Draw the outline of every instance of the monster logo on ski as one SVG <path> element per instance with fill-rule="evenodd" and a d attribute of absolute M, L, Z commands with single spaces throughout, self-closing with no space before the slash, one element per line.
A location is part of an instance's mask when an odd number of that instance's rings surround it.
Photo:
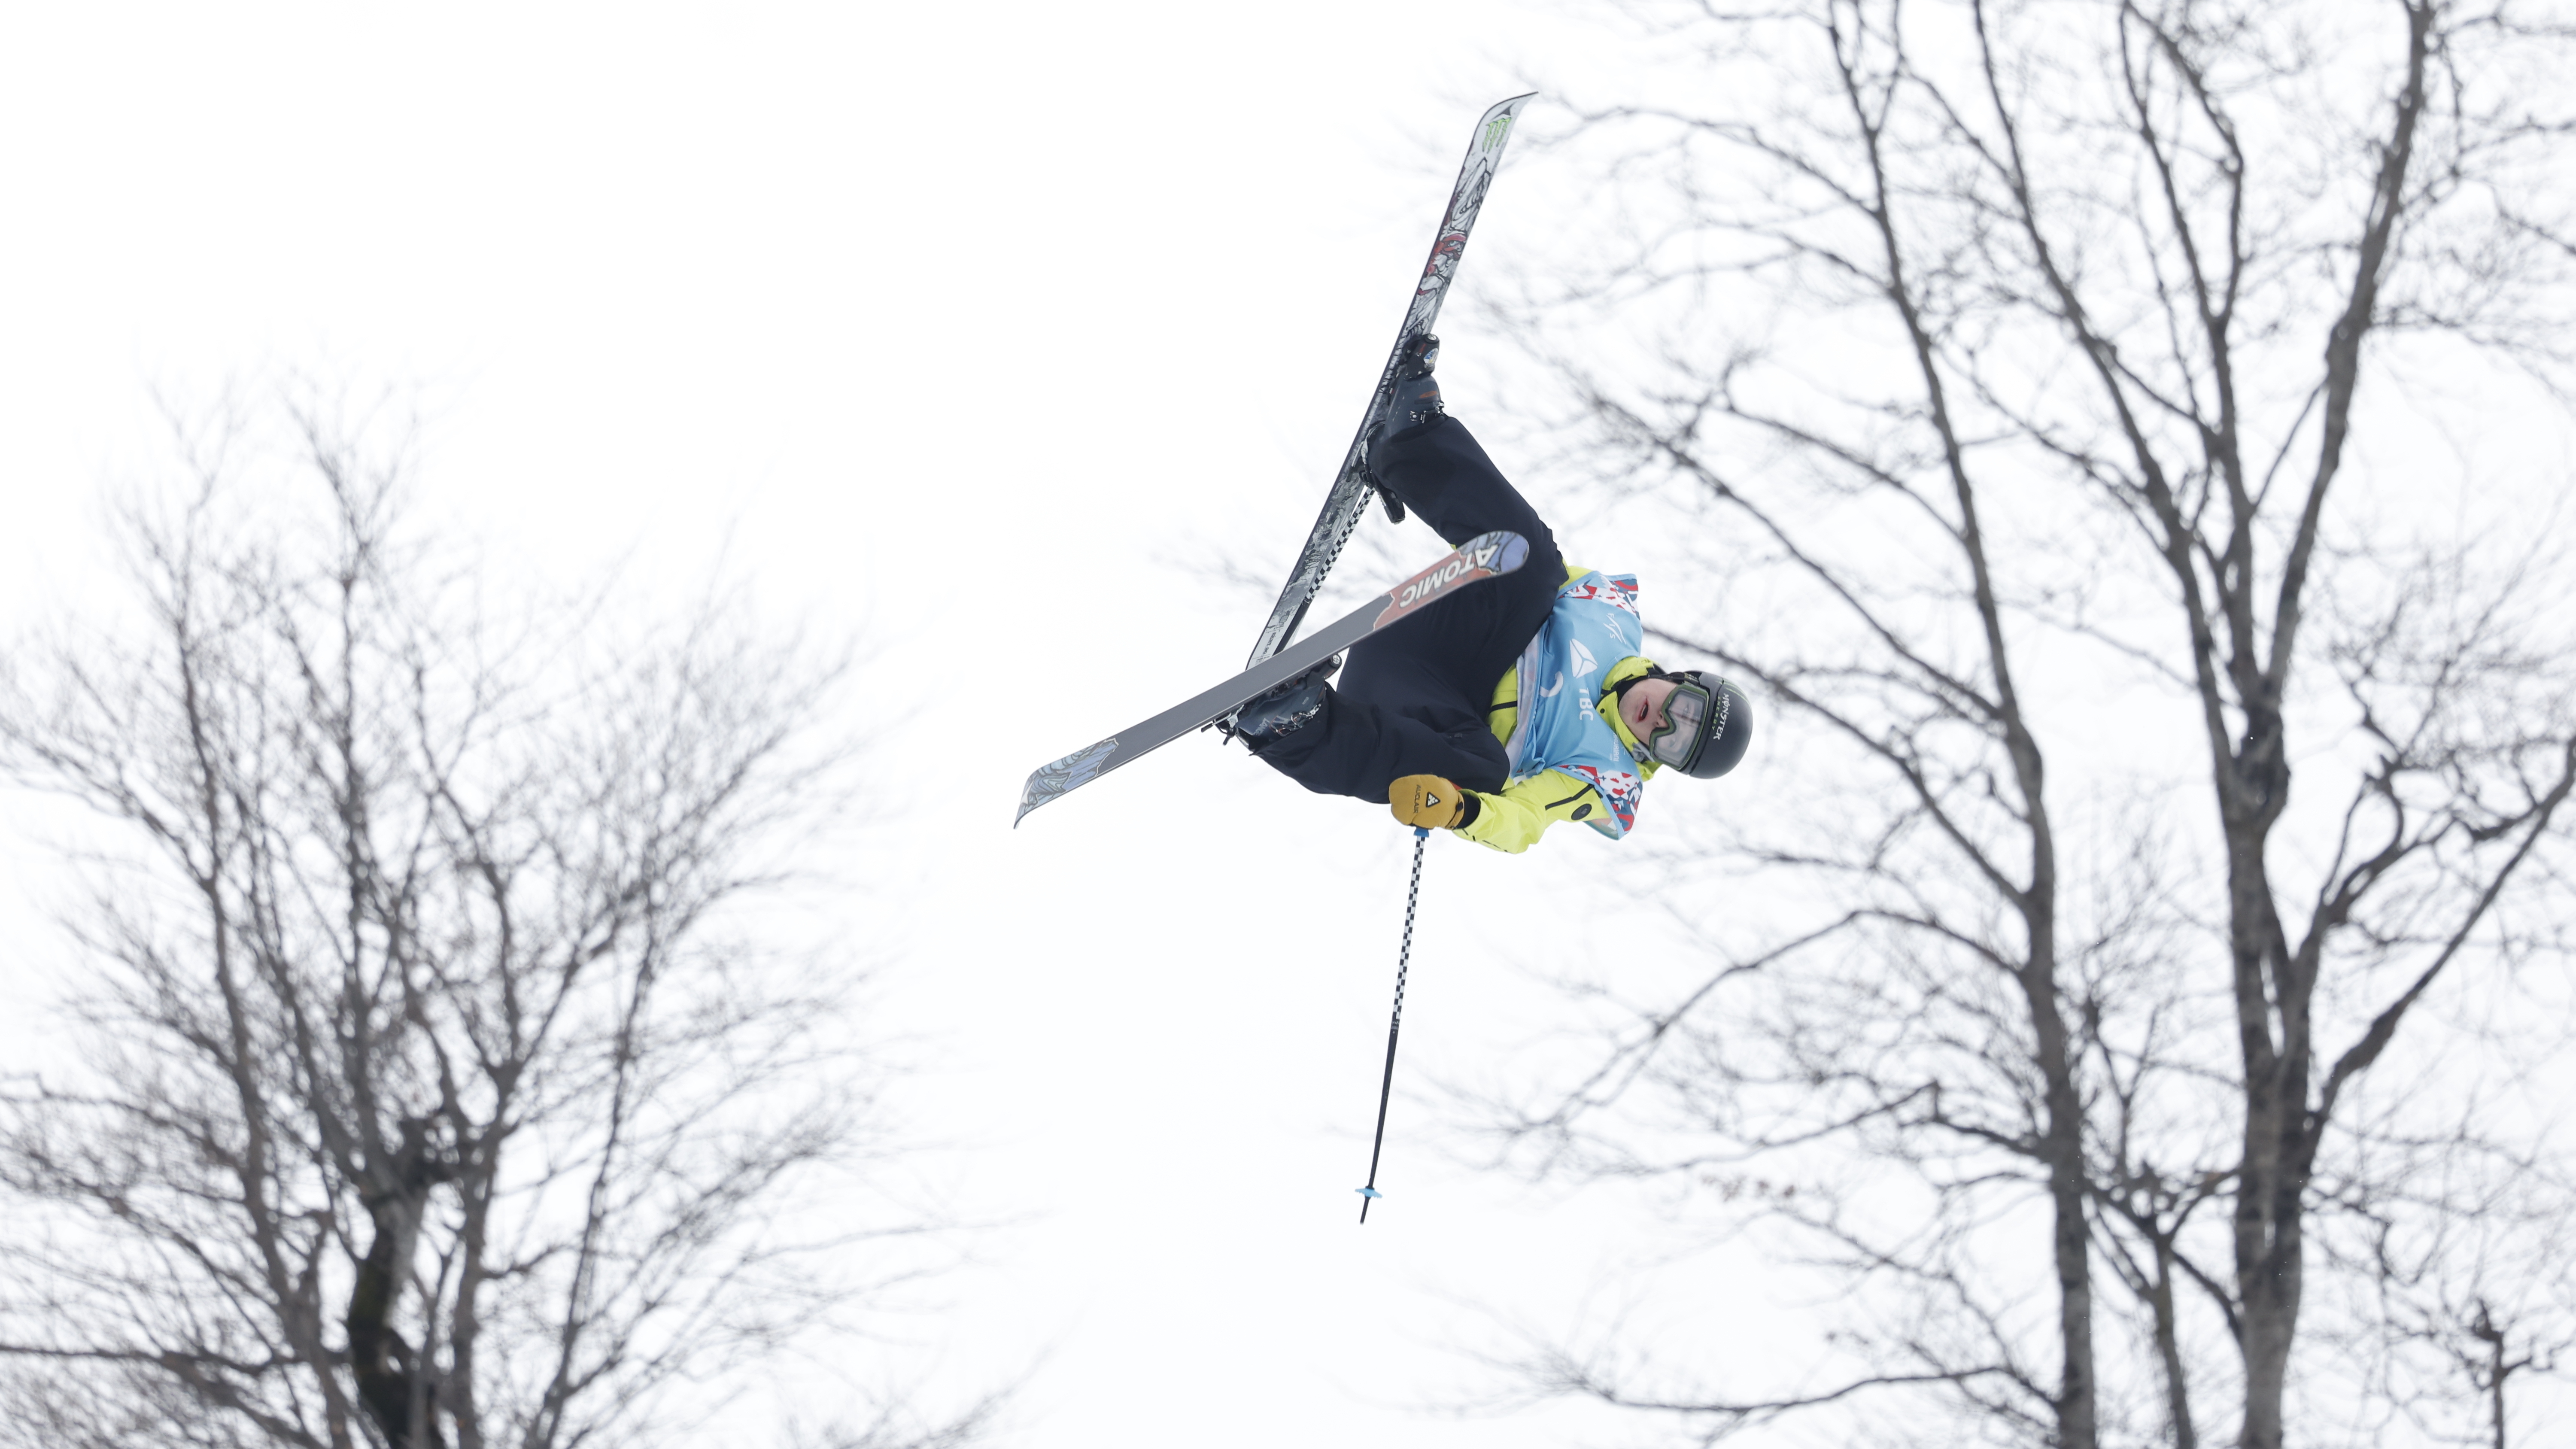
<path fill-rule="evenodd" d="M 1292 572 L 1246 664 L 1257 665 L 1278 653 L 1293 635 L 1367 503 L 1371 488 L 1366 467 L 1366 438 L 1390 406 L 1405 339 L 1430 331 L 1464 250 L 1517 115 L 1534 93 L 1502 101 L 1481 116 L 1396 340 L 1327 499 Z"/>

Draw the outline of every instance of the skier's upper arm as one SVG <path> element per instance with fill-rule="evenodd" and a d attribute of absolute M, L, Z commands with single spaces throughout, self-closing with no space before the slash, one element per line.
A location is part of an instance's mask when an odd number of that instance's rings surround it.
<path fill-rule="evenodd" d="M 1587 782 L 1560 771 L 1546 771 L 1492 793 L 1476 792 L 1477 817 L 1455 833 L 1504 852 L 1519 853 L 1535 843 L 1547 827 L 1556 821 L 1585 819 L 1605 808 L 1597 790 Z"/>

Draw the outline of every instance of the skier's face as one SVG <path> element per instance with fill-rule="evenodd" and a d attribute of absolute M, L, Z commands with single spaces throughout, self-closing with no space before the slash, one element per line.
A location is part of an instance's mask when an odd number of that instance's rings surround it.
<path fill-rule="evenodd" d="M 1669 727 L 1664 707 L 1677 686 L 1671 680 L 1650 678 L 1627 688 L 1620 700 L 1620 711 L 1632 735 L 1642 744 L 1650 740 L 1657 730 Z"/>

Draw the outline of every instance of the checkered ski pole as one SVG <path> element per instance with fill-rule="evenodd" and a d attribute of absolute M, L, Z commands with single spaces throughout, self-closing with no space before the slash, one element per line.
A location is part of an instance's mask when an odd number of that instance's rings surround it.
<path fill-rule="evenodd" d="M 1364 1197 L 1359 1222 L 1365 1224 L 1370 1203 L 1384 1195 L 1375 1186 L 1382 1147 L 1399 1034 L 1424 849 L 1430 830 L 1426 827 L 1417 827 L 1407 906 L 1378 1109 L 1367 1185 L 1356 1190 Z"/>

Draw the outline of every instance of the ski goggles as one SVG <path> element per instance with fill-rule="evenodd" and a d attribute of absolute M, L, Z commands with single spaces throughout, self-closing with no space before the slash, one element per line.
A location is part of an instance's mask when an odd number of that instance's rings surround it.
<path fill-rule="evenodd" d="M 1662 705 L 1663 726 L 1653 731 L 1643 743 L 1653 761 L 1685 771 L 1713 732 L 1712 722 L 1722 722 L 1723 707 L 1715 700 L 1710 689 L 1693 677 L 1685 676 L 1674 680 L 1675 686 Z"/>

